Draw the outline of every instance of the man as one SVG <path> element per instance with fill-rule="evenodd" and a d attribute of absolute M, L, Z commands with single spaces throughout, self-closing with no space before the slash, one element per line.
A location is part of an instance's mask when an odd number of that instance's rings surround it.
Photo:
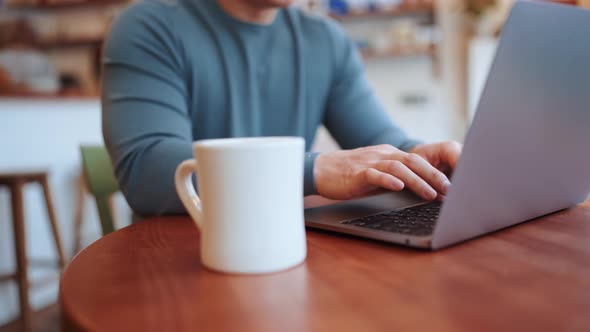
<path fill-rule="evenodd" d="M 459 143 L 421 144 L 408 138 L 389 118 L 367 83 L 360 58 L 353 44 L 336 24 L 289 7 L 293 0 L 146 0 L 133 6 L 121 15 L 113 27 L 105 47 L 103 94 L 103 132 L 121 188 L 134 211 L 141 215 L 148 215 L 185 212 L 174 189 L 174 170 L 180 162 L 192 157 L 191 143 L 197 139 L 248 136 L 300 136 L 305 138 L 309 149 L 318 127 L 323 123 L 344 150 L 320 154 L 306 153 L 304 189 L 306 195 L 319 194 L 332 199 L 348 199 L 368 195 L 382 189 L 397 191 L 408 188 L 429 201 L 444 197 L 450 184 L 444 172 L 454 167 L 461 150 Z"/>

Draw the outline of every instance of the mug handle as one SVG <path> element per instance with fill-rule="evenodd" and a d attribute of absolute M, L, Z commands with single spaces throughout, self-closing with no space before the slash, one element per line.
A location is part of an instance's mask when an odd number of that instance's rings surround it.
<path fill-rule="evenodd" d="M 175 184 L 177 192 L 183 204 L 199 229 L 203 226 L 202 214 L 202 206 L 201 201 L 195 190 L 192 180 L 192 175 L 198 167 L 198 162 L 194 159 L 190 159 L 182 162 L 178 167 L 175 174 Z"/>

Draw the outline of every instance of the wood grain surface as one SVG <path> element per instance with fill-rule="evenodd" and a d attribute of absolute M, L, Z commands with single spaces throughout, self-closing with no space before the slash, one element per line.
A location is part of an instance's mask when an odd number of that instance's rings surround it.
<path fill-rule="evenodd" d="M 73 331 L 590 331 L 590 206 L 586 203 L 581 206 L 437 252 L 416 251 L 393 245 L 320 231 L 307 231 L 308 257 L 304 264 L 284 272 L 262 276 L 223 275 L 204 269 L 199 262 L 199 233 L 188 217 L 161 217 L 135 224 L 107 236 L 84 250 L 74 259 L 62 277 L 60 293 L 64 327 Z"/>

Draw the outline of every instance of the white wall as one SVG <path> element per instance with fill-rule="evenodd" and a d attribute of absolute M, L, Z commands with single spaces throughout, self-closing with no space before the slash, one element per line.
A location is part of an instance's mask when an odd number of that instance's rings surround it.
<path fill-rule="evenodd" d="M 50 183 L 63 244 L 67 255 L 71 256 L 73 245 L 73 225 L 76 197 L 76 182 L 79 172 L 80 160 L 78 146 L 83 143 L 102 143 L 100 124 L 99 102 L 95 100 L 77 101 L 40 100 L 36 101 L 9 100 L 0 100 L 0 173 L 4 170 L 20 170 L 24 168 L 46 168 L 50 170 Z M 42 191 L 35 185 L 28 185 L 25 191 L 25 210 L 28 258 L 55 258 L 56 256 L 43 201 Z M 0 274 L 11 273 L 15 270 L 9 191 L 3 187 L 0 191 Z M 58 275 L 52 270 L 41 268 L 29 268 L 29 276 L 33 282 L 48 275 L 55 277 L 55 282 L 45 288 L 31 288 L 31 303 L 34 309 L 38 309 L 56 300 Z M 14 283 L 1 283 L 0 288 L 0 325 L 15 318 L 19 313 L 17 291 Z M 100 236 L 99 225 L 95 205 L 90 198 L 86 196 L 86 205 L 85 222 L 83 228 L 83 240 L 86 245 Z M 124 202 L 119 196 L 117 202 L 118 220 L 125 220 L 127 213 Z"/>

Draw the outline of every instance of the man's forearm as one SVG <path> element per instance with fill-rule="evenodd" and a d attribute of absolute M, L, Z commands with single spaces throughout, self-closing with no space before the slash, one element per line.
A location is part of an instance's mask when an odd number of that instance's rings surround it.
<path fill-rule="evenodd" d="M 185 210 L 178 197 L 173 181 L 176 168 L 182 161 L 192 158 L 192 146 L 190 142 L 173 139 L 151 139 L 141 143 L 142 146 L 129 146 L 124 149 L 127 154 L 111 146 L 112 157 L 116 165 L 116 169 L 121 189 L 134 212 L 142 216 L 184 213 Z"/>

